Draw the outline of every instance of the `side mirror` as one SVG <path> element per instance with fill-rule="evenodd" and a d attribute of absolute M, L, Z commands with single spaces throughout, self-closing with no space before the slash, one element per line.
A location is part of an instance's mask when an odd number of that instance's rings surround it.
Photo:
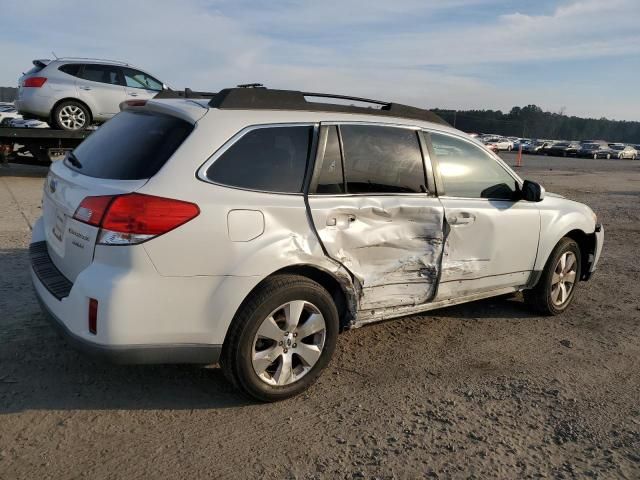
<path fill-rule="evenodd" d="M 539 183 L 528 180 L 524 180 L 521 190 L 521 198 L 524 200 L 534 202 L 541 202 L 544 198 L 545 190 Z"/>

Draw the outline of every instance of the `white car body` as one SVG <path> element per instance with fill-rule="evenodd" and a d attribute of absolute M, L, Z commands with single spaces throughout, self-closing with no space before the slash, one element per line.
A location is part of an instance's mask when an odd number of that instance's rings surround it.
<path fill-rule="evenodd" d="M 491 145 L 495 146 L 498 150 L 503 151 L 509 151 L 513 150 L 514 146 L 514 141 L 504 138 L 499 139 L 491 139 L 485 142 L 486 145 L 491 146 Z"/>
<path fill-rule="evenodd" d="M 44 186 L 43 215 L 33 226 L 31 275 L 40 302 L 66 334 L 83 347 L 124 363 L 217 362 L 234 316 L 251 291 L 276 272 L 288 271 L 323 279 L 341 290 L 345 300 L 344 325 L 356 327 L 367 323 L 530 288 L 535 285 L 553 248 L 565 235 L 575 237 L 585 248 L 583 280 L 595 270 L 603 240 L 603 231 L 589 207 L 550 193 L 539 202 L 465 198 L 436 194 L 441 178 L 432 145 L 424 151 L 429 191 L 423 193 L 354 195 L 345 194 L 275 193 L 225 186 L 209 180 L 206 171 L 233 145 L 254 129 L 287 125 L 310 126 L 322 148 L 324 132 L 333 125 L 391 126 L 403 129 L 424 139 L 433 134 L 477 147 L 477 142 L 458 130 L 440 124 L 392 116 L 321 111 L 211 108 L 201 100 L 149 100 L 145 106 L 126 107 L 126 111 L 174 116 L 194 125 L 193 131 L 153 177 L 126 181 L 91 177 L 69 167 L 68 160 L 53 163 Z M 125 238 L 73 218 L 83 199 L 90 196 L 127 194 L 131 192 L 197 204 L 198 215 L 169 232 L 135 245 L 98 244 L 96 239 Z M 481 148 L 486 158 L 521 186 L 523 181 L 496 156 Z M 97 301 L 97 332 L 90 331 L 87 318 L 91 298 Z M 54 268 L 42 273 L 42 262 Z M 116 117 L 97 132 L 107 131 Z M 57 275 L 54 286 L 48 275 Z"/>

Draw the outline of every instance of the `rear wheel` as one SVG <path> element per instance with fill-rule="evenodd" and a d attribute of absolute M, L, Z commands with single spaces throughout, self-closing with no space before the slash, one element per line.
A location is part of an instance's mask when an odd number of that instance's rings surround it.
<path fill-rule="evenodd" d="M 546 264 L 538 284 L 532 289 L 523 291 L 523 295 L 526 303 L 539 312 L 548 315 L 557 315 L 565 311 L 572 301 L 575 291 L 575 286 L 581 275 L 580 249 L 577 243 L 572 239 L 564 237 L 554 249 Z"/>
<path fill-rule="evenodd" d="M 607 160 L 611 159 L 611 154 L 607 154 L 606 157 Z"/>
<path fill-rule="evenodd" d="M 319 284 L 305 277 L 294 275 L 279 275 L 268 279 L 247 298 L 234 318 L 225 342 L 221 358 L 221 365 L 226 377 L 238 388 L 254 398 L 263 401 L 277 401 L 297 395 L 311 386 L 329 362 L 335 348 L 339 326 L 339 316 L 331 295 Z"/>
<path fill-rule="evenodd" d="M 68 101 L 64 101 L 57 105 L 52 116 L 54 126 L 60 129 L 71 131 L 76 131 L 86 129 L 90 124 L 90 114 L 87 108 L 82 103 L 70 100 Z"/>

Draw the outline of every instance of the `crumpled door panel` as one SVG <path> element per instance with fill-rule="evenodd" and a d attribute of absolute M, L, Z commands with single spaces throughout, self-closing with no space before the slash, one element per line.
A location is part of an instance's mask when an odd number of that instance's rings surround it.
<path fill-rule="evenodd" d="M 354 277 L 359 296 L 359 310 L 369 310 L 427 303 L 435 296 L 443 248 L 443 209 L 438 199 L 424 196 L 399 196 L 362 197 L 358 196 L 327 197 L 311 196 L 309 202 L 315 227 L 329 256 L 343 265 Z"/>

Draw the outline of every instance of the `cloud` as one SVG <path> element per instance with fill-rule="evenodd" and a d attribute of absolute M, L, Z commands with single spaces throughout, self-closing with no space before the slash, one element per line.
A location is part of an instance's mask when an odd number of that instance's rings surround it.
<path fill-rule="evenodd" d="M 497 83 L 487 72 L 522 65 L 640 54 L 640 39 L 636 23 L 640 15 L 639 0 L 576 0 L 549 6 L 545 2 L 524 9 L 511 8 L 512 2 L 493 0 L 410 0 L 386 1 L 348 0 L 255 2 L 223 0 L 156 0 L 152 3 L 115 1 L 107 2 L 24 0 L 3 4 L 3 18 L 12 22 L 0 32 L 0 45 L 3 61 L 0 84 L 14 84 L 33 58 L 49 57 L 50 49 L 61 55 L 125 59 L 150 71 L 174 86 L 211 90 L 239 83 L 259 81 L 274 87 L 327 91 L 391 99 L 425 106 L 499 108 L 536 101 L 551 108 L 567 107 L 570 112 L 580 106 L 574 92 L 554 89 L 553 79 L 533 92 L 506 79 Z M 613 101 L 592 115 L 616 115 L 618 102 Z"/>

